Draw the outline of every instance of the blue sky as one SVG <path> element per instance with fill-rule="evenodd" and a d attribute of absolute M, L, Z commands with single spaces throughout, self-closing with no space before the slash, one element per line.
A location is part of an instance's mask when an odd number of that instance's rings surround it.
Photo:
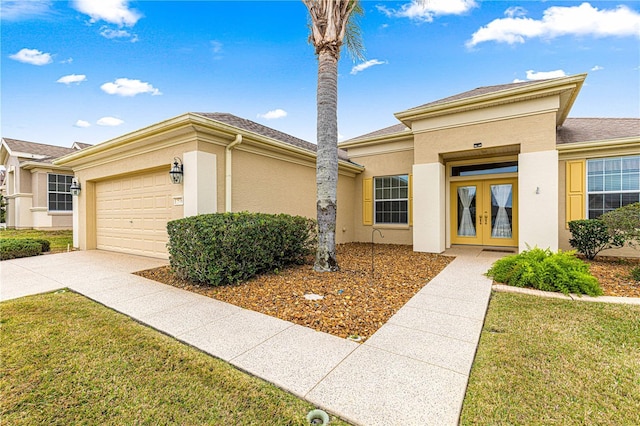
<path fill-rule="evenodd" d="M 70 147 L 74 141 L 98 143 L 186 112 L 230 112 L 315 143 L 317 65 L 312 46 L 308 44 L 307 10 L 301 1 L 156 1 L 88 0 L 62 1 L 33 0 L 1 1 L 1 136 Z M 360 21 L 367 60 L 354 62 L 345 51 L 339 64 L 339 133 L 342 141 L 397 123 L 393 113 L 481 86 L 582 73 L 590 73 L 570 117 L 640 117 L 640 1 L 575 2 L 571 1 L 514 1 L 430 0 L 421 5 L 407 1 L 363 1 L 365 14 Z"/>

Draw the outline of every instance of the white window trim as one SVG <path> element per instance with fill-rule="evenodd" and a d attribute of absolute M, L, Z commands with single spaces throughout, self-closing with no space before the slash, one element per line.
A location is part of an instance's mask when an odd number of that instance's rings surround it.
<path fill-rule="evenodd" d="M 613 190 L 589 191 L 589 183 L 590 178 L 589 171 L 589 161 L 598 161 L 614 159 L 638 158 L 640 162 L 640 155 L 620 155 L 622 156 L 606 157 L 590 158 L 586 159 L 586 168 L 585 172 L 586 182 L 586 195 L 585 199 L 586 205 L 586 217 L 589 218 L 590 216 L 590 207 L 589 203 L 590 199 L 590 195 L 604 195 L 602 196 L 613 194 L 639 194 L 640 198 L 640 189 L 636 190 Z"/>
<path fill-rule="evenodd" d="M 66 195 L 67 194 L 71 195 L 70 189 L 69 192 L 53 191 L 49 189 L 49 184 L 51 183 L 49 180 L 51 176 L 63 176 L 67 177 L 68 176 L 73 179 L 73 176 L 64 174 L 56 173 L 47 173 L 47 211 L 51 213 L 51 212 L 60 213 L 69 213 L 73 211 L 72 208 L 69 210 L 52 210 L 51 207 L 50 194 L 62 194 Z M 56 183 L 57 185 L 57 178 Z"/>
<path fill-rule="evenodd" d="M 409 226 L 409 182 L 408 184 L 409 174 L 398 174 L 396 175 L 391 175 L 377 176 L 373 178 L 373 221 L 374 225 L 389 226 Z M 378 199 L 376 195 L 377 184 L 377 180 L 385 178 L 401 177 L 402 176 L 406 177 L 407 183 L 407 198 L 379 199 Z M 407 205 L 407 218 L 406 222 L 377 222 L 377 201 L 391 202 L 396 201 L 406 201 Z"/>

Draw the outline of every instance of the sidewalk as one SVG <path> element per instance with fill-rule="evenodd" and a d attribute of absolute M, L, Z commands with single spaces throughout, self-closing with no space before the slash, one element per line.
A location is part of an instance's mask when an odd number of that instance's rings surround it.
<path fill-rule="evenodd" d="M 100 251 L 84 251 L 4 261 L 0 265 L 0 301 L 67 287 L 268 381 L 356 425 L 453 425 L 457 424 L 491 291 L 491 280 L 482 275 L 501 254 L 466 248 L 452 250 L 450 254 L 459 256 L 418 293 L 369 339 L 360 344 L 156 282 L 131 274 L 135 271 L 161 266 L 167 261 Z"/>

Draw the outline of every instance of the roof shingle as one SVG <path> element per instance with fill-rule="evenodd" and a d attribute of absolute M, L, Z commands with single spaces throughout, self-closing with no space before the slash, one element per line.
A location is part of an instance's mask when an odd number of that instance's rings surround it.
<path fill-rule="evenodd" d="M 55 159 L 64 155 L 77 151 L 77 149 L 44 144 L 7 138 L 2 138 L 12 152 L 31 154 L 42 158 L 35 158 L 30 160 L 45 163 L 50 163 Z"/>
<path fill-rule="evenodd" d="M 636 118 L 567 118 L 563 124 L 557 129 L 556 136 L 556 144 L 597 141 L 636 137 L 640 138 L 640 119 Z"/>
<path fill-rule="evenodd" d="M 235 127 L 266 137 L 313 152 L 317 152 L 317 145 L 285 133 L 244 118 L 239 117 L 232 114 L 216 112 L 212 113 L 207 113 L 195 112 L 195 114 Z M 349 161 L 346 152 L 342 150 L 338 150 L 339 159 Z"/>

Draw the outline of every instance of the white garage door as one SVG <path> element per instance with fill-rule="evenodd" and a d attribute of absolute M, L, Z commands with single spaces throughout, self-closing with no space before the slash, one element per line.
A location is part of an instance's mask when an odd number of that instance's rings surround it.
<path fill-rule="evenodd" d="M 169 173 L 162 171 L 132 177 L 120 178 L 96 183 L 96 216 L 97 248 L 101 249 L 162 258 L 168 258 L 166 246 L 168 240 L 166 225 L 171 218 L 172 206 L 171 184 L 169 178 Z"/>

